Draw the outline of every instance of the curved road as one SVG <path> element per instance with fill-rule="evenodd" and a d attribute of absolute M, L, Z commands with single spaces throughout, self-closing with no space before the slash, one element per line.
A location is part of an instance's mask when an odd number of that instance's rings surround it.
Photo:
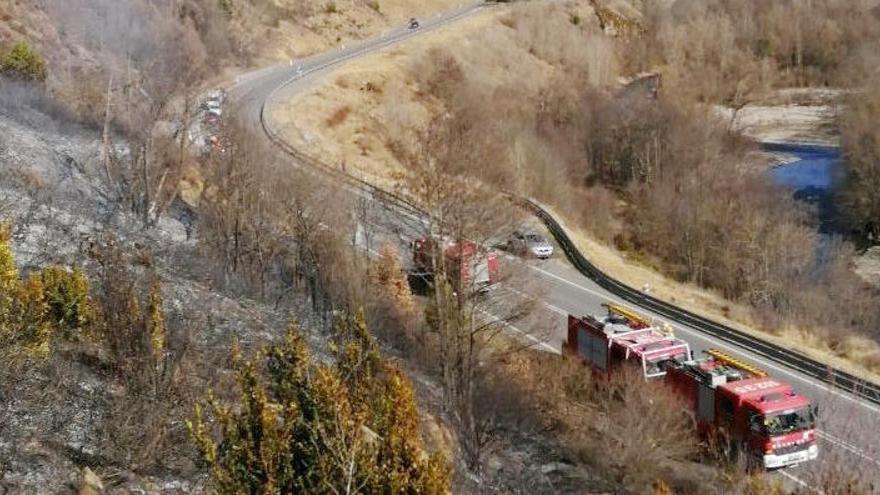
<path fill-rule="evenodd" d="M 762 367 L 773 375 L 788 381 L 800 392 L 810 397 L 820 405 L 822 420 L 820 427 L 820 461 L 785 470 L 780 473 L 796 483 L 814 484 L 813 479 L 820 468 L 845 463 L 876 484 L 880 478 L 880 408 L 858 399 L 845 391 L 831 387 L 771 361 L 744 348 L 733 346 L 709 337 L 690 327 L 672 322 L 677 334 L 690 343 L 696 355 L 706 348 L 718 348 Z M 478 2 L 472 2 L 454 11 L 423 20 L 420 29 L 412 31 L 403 26 L 378 37 L 323 54 L 262 69 L 240 76 L 229 90 L 230 100 L 237 114 L 245 117 L 246 124 L 254 129 L 262 129 L 263 107 L 302 91 L 342 62 L 379 50 L 471 15 L 486 7 Z M 540 305 L 537 318 L 543 333 L 511 329 L 535 341 L 540 349 L 557 352 L 566 334 L 566 319 L 568 314 L 602 313 L 601 303 L 617 299 L 582 275 L 559 256 L 548 261 L 527 263 L 527 268 L 540 288 Z M 272 125 L 269 120 L 266 131 L 271 132 Z M 663 320 L 649 311 L 642 312 Z"/>

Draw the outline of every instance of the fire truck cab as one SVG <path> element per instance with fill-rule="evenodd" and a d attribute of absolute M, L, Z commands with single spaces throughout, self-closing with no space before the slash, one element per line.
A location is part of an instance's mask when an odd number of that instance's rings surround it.
<path fill-rule="evenodd" d="M 669 361 L 683 362 L 691 359 L 691 351 L 688 343 L 675 337 L 669 325 L 655 326 L 652 321 L 621 305 L 609 303 L 604 305 L 608 310 L 607 316 L 601 317 L 568 315 L 568 338 L 562 347 L 563 354 L 576 356 L 592 368 L 594 372 L 601 374 L 613 373 L 622 366 L 631 365 L 639 367 L 646 380 L 665 376 Z"/>
<path fill-rule="evenodd" d="M 433 257 L 438 256 L 442 251 L 444 259 L 435 261 L 439 263 L 445 263 L 445 270 L 456 290 L 469 289 L 478 292 L 485 292 L 493 288 L 498 279 L 499 271 L 497 256 L 495 252 L 483 248 L 471 241 L 456 242 L 450 239 L 444 239 L 439 241 L 429 238 L 421 238 L 411 242 L 414 268 L 417 274 L 424 276 L 433 276 Z"/>
<path fill-rule="evenodd" d="M 815 427 L 816 412 L 809 399 L 796 393 L 791 386 L 768 376 L 762 371 L 717 350 L 709 349 L 707 358 L 671 365 L 665 379 L 684 399 L 692 412 L 699 432 L 704 436 L 716 439 L 732 459 L 737 459 L 743 454 L 748 465 L 772 469 L 795 465 L 818 457 Z"/>

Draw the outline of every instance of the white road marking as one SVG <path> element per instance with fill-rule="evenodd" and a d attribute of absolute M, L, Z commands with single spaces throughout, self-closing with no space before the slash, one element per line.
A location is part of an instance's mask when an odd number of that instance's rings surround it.
<path fill-rule="evenodd" d="M 511 330 L 530 340 L 548 351 L 557 354 L 561 354 L 560 350 L 535 337 L 529 333 L 520 329 L 511 323 L 505 322 L 496 316 L 482 309 L 477 309 L 480 313 L 489 318 L 499 322 L 507 329 Z M 371 248 L 363 246 L 357 246 L 375 257 L 379 257 L 379 253 Z M 323 223 L 318 225 L 325 227 Z"/>
<path fill-rule="evenodd" d="M 558 307 L 552 304 L 542 301 L 515 288 L 505 285 L 504 287 L 509 290 L 527 299 L 540 301 L 546 308 L 563 316 L 568 316 L 569 312 L 565 311 Z"/>
<path fill-rule="evenodd" d="M 502 324 L 506 328 L 514 331 L 549 351 L 556 354 L 561 354 L 561 351 L 541 340 L 509 323 L 501 320 L 499 318 L 484 310 L 478 309 L 479 312 L 488 317 L 494 319 Z"/>
<path fill-rule="evenodd" d="M 880 466 L 880 461 L 871 457 L 858 447 L 852 444 L 837 438 L 821 430 L 816 430 L 817 436 L 833 445 L 841 448 L 869 462 Z"/>
<path fill-rule="evenodd" d="M 836 437 L 824 431 L 816 430 L 818 436 L 833 445 L 841 448 L 863 459 L 875 464 L 880 465 L 880 461 L 869 456 L 865 451 L 854 445 Z M 581 290 L 622 304 L 627 304 L 609 296 L 579 285 L 573 282 L 534 265 L 527 265 L 531 268 L 545 275 L 566 283 Z M 686 333 L 698 335 L 709 340 L 713 340 L 708 336 L 698 334 L 687 328 L 676 325 L 675 326 Z M 771 367 L 783 373 L 791 374 L 785 370 L 774 366 L 765 362 L 761 362 L 768 367 Z M 820 387 L 850 400 L 854 400 L 848 397 L 821 385 Z M 568 313 L 554 306 L 547 304 L 558 312 L 567 315 Z M 525 296 L 526 295 L 516 289 L 508 288 Z M 870 409 L 874 410 L 870 405 L 862 404 Z M 737 350 L 730 347 L 724 346 L 729 350 Z M 753 359 L 760 362 L 760 359 Z"/>

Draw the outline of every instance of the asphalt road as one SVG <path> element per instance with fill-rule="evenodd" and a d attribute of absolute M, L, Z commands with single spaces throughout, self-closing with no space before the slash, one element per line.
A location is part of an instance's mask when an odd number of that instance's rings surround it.
<path fill-rule="evenodd" d="M 718 348 L 761 367 L 771 374 L 792 384 L 798 392 L 811 397 L 820 407 L 820 460 L 779 472 L 793 483 L 814 484 L 814 478 L 822 469 L 845 463 L 862 474 L 862 479 L 874 480 L 880 490 L 880 407 L 861 401 L 845 391 L 833 388 L 791 369 L 777 364 L 744 348 L 728 345 L 691 328 L 671 322 L 677 334 L 689 342 L 696 355 L 709 348 Z M 483 7 L 477 1 L 463 5 L 460 9 L 428 19 L 421 19 L 421 27 L 413 31 L 401 26 L 375 38 L 312 57 L 262 69 L 240 76 L 229 90 L 230 101 L 236 115 L 244 116 L 247 126 L 262 130 L 261 113 L 263 107 L 302 91 L 342 62 L 373 52 L 473 14 Z M 602 314 L 601 303 L 617 299 L 579 273 L 564 259 L 558 255 L 548 261 L 523 261 L 531 283 L 519 288 L 507 287 L 506 296 L 537 298 L 540 304 L 528 322 L 515 323 L 510 330 L 543 351 L 557 352 L 566 335 L 566 318 L 568 314 Z M 400 242 L 402 249 L 406 239 L 405 229 L 389 227 L 395 223 L 394 215 L 383 208 L 385 218 L 373 225 L 375 242 Z M 516 265 L 521 262 L 506 256 L 505 261 Z M 648 315 L 664 320 L 648 311 L 642 311 Z"/>

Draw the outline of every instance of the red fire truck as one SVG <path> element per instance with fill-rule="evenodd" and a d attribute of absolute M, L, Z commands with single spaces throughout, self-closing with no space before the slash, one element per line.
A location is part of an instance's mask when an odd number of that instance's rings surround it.
<path fill-rule="evenodd" d="M 563 345 L 563 354 L 578 356 L 596 372 L 603 374 L 611 373 L 623 366 L 635 365 L 639 366 L 646 379 L 664 376 L 668 365 L 671 361 L 684 362 L 691 359 L 691 351 L 688 343 L 674 336 L 670 326 L 658 327 L 652 325 L 651 321 L 620 305 L 606 304 L 608 315 L 600 318 L 592 316 L 575 317 L 569 314 L 568 323 L 568 340 Z"/>
<path fill-rule="evenodd" d="M 492 288 L 498 280 L 499 270 L 498 258 L 495 252 L 481 247 L 476 243 L 469 241 L 457 242 L 450 239 L 442 239 L 439 246 L 433 238 L 420 238 L 411 243 L 415 273 L 425 276 L 432 276 L 434 269 L 432 257 L 439 256 L 441 250 L 446 260 L 437 260 L 438 263 L 446 263 L 445 269 L 456 290 L 469 289 L 478 292 L 485 292 Z"/>
<path fill-rule="evenodd" d="M 791 386 L 768 376 L 765 372 L 720 351 L 709 348 L 706 358 L 692 359 L 689 343 L 674 336 L 668 324 L 656 326 L 653 321 L 621 305 L 607 303 L 608 315 L 600 318 L 591 316 L 579 317 L 569 315 L 568 341 L 563 344 L 563 354 L 578 357 L 600 375 L 606 375 L 625 366 L 640 368 L 644 379 L 660 379 L 683 399 L 700 435 L 718 443 L 731 460 L 743 460 L 748 466 L 772 469 L 795 465 L 818 457 L 815 425 L 816 411 L 808 398 L 796 393 Z"/>

